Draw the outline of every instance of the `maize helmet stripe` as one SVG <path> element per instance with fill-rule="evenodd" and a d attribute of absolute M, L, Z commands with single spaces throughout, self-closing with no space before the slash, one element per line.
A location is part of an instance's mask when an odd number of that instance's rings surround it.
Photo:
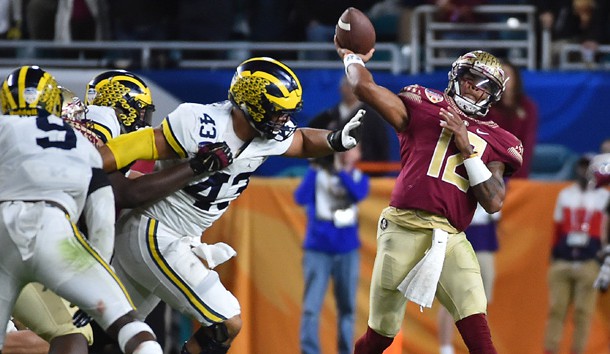
<path fill-rule="evenodd" d="M 8 110 L 13 110 L 17 108 L 17 104 L 15 100 L 15 99 L 10 91 L 8 84 L 8 81 L 5 80 L 3 83 L 2 90 L 2 102 L 3 100 L 2 109 L 2 114 L 6 114 L 10 111 Z"/>
<path fill-rule="evenodd" d="M 28 68 L 29 67 L 21 67 L 19 70 L 17 78 L 17 84 L 18 92 L 24 92 L 25 86 L 25 81 Z M 18 95 L 18 107 L 26 107 L 25 95 Z"/>
<path fill-rule="evenodd" d="M 117 75 L 101 81 L 95 86 L 96 90 L 97 90 L 104 85 L 117 80 L 130 82 L 139 87 L 143 92 L 143 93 L 135 95 L 134 97 L 139 100 L 149 105 L 153 104 L 152 103 L 152 95 L 150 90 L 147 86 L 143 85 L 142 81 L 134 77 L 125 75 Z"/>
<path fill-rule="evenodd" d="M 245 71 L 241 73 L 243 78 L 244 77 L 252 76 L 253 74 L 266 80 L 273 84 L 275 88 L 279 89 L 282 95 L 278 97 L 272 93 L 273 90 L 267 85 L 267 93 L 271 95 L 266 97 L 280 110 L 287 109 L 292 109 L 297 106 L 301 100 L 300 91 L 285 85 L 283 81 L 268 73 L 264 72 L 257 72 Z"/>

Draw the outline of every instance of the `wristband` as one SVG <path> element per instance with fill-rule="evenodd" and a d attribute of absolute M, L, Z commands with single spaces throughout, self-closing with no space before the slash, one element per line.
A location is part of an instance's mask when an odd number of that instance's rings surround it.
<path fill-rule="evenodd" d="M 365 67 L 365 63 L 364 62 L 358 55 L 354 54 L 349 54 L 344 57 L 343 61 L 345 68 L 346 75 L 349 65 L 353 64 L 357 64 L 362 66 Z"/>
<path fill-rule="evenodd" d="M 348 150 L 343 146 L 342 141 L 342 130 L 337 130 L 330 132 L 327 136 L 327 141 L 332 149 L 336 152 L 343 152 Z"/>
<path fill-rule="evenodd" d="M 464 160 L 464 165 L 468 174 L 470 186 L 474 186 L 479 184 L 487 180 L 492 177 L 492 174 L 487 167 L 483 162 L 479 156 L 475 156 Z"/>

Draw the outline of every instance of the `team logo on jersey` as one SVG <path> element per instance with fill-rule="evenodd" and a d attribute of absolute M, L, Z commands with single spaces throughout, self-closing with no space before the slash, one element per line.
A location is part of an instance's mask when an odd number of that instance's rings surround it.
<path fill-rule="evenodd" d="M 28 105 L 36 101 L 38 97 L 38 91 L 36 88 L 32 87 L 25 87 L 23 95 L 25 100 Z"/>
<path fill-rule="evenodd" d="M 429 101 L 435 104 L 443 101 L 444 99 L 443 95 L 437 92 L 432 91 L 426 88 L 425 90 L 425 94 Z"/>
<path fill-rule="evenodd" d="M 380 226 L 379 226 L 381 230 L 385 230 L 387 228 L 388 224 L 387 220 L 384 218 L 383 217 L 380 221 Z"/>

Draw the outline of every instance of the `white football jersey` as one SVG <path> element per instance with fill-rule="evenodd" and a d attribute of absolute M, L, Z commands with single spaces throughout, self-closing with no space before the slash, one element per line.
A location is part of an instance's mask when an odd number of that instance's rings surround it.
<path fill-rule="evenodd" d="M 174 230 L 186 236 L 198 236 L 223 214 L 231 201 L 237 198 L 246 189 L 251 174 L 270 156 L 285 154 L 292 142 L 293 136 L 281 142 L 257 137 L 248 143 L 240 140 L 234 132 L 231 115 L 232 104 L 228 101 L 225 101 L 206 105 L 189 103 L 182 104 L 166 117 L 162 124 L 166 139 L 179 156 L 186 159 L 194 156 L 201 144 L 225 141 L 229 145 L 234 157 L 233 163 L 226 168 L 212 175 L 203 174 L 184 188 L 149 206 L 144 210 L 144 214 L 160 221 Z M 155 168 L 159 169 L 181 161 L 157 161 Z"/>
<path fill-rule="evenodd" d="M 0 116 L 0 187 L 0 201 L 10 201 L 14 200 L 25 201 L 44 200 L 56 202 L 63 206 L 74 222 L 79 219 L 86 198 L 93 168 L 102 168 L 102 159 L 96 148 L 81 134 L 76 133 L 69 125 L 60 118 L 52 115 L 42 117 Z"/>
<path fill-rule="evenodd" d="M 88 110 L 86 115 L 87 119 L 93 121 L 94 125 L 94 131 L 105 144 L 109 140 L 118 136 L 121 134 L 121 127 L 115 111 L 112 107 L 90 105 L 86 107 Z"/>

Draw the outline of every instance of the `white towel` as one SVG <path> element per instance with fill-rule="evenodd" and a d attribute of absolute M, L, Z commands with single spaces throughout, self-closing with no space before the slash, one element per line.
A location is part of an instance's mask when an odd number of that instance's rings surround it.
<path fill-rule="evenodd" d="M 201 243 L 195 247 L 194 246 L 191 250 L 194 254 L 203 259 L 207 262 L 209 268 L 213 269 L 217 266 L 225 262 L 236 255 L 236 251 L 232 247 L 224 243 L 220 242 L 210 245 L 205 243 Z"/>
<path fill-rule="evenodd" d="M 3 220 L 11 238 L 17 247 L 21 255 L 22 260 L 26 261 L 33 256 L 36 243 L 36 239 L 38 232 L 42 229 L 44 221 L 42 217 L 45 206 L 44 202 L 40 202 L 34 203 L 17 201 L 7 202 L 2 204 L 2 208 Z"/>
<path fill-rule="evenodd" d="M 433 229 L 433 238 L 431 247 L 427 250 L 425 255 L 407 275 L 397 288 L 409 300 L 423 307 L 431 308 L 444 261 L 448 237 L 448 233 L 439 229 Z"/>

